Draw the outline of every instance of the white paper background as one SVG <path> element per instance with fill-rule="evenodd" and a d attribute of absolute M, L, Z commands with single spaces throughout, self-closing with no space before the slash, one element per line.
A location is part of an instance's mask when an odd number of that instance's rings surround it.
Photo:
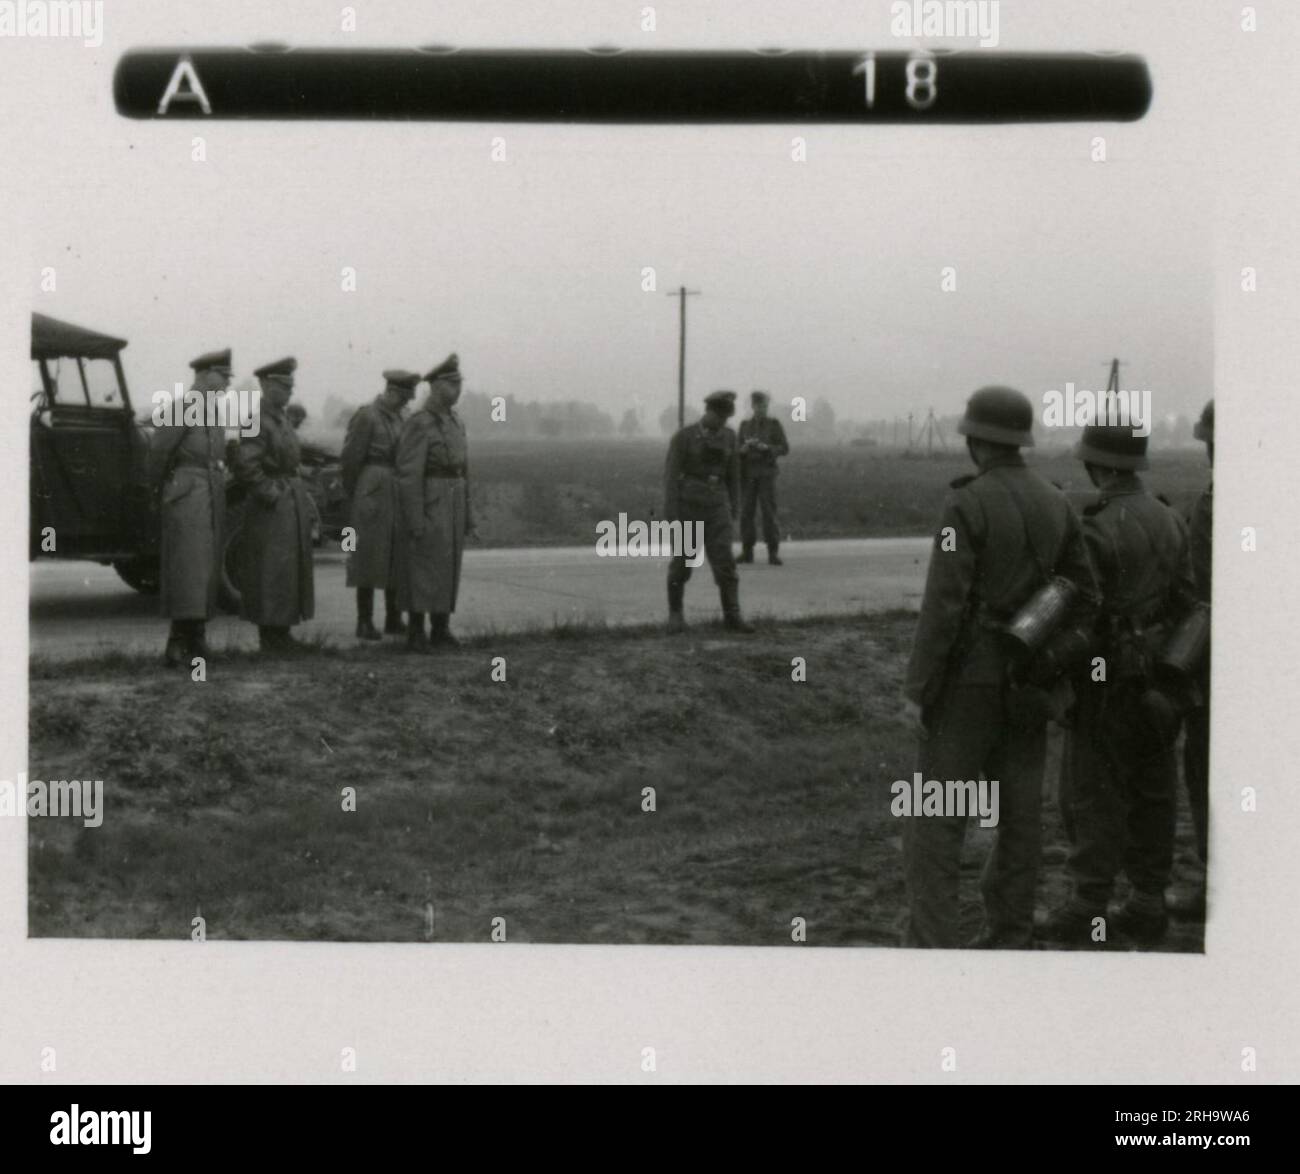
<path fill-rule="evenodd" d="M 27 941 L 24 822 L 0 819 L 0 1079 L 8 1081 L 236 1081 L 589 1080 L 651 1083 L 693 1080 L 1270 1082 L 1300 1078 L 1296 998 L 1297 792 L 1295 505 L 1300 493 L 1295 395 L 1297 300 L 1295 10 L 1290 0 L 1258 4 L 1259 33 L 1240 32 L 1241 4 L 1213 2 L 1002 3 L 1002 50 L 1120 48 L 1148 55 L 1157 95 L 1145 124 L 1077 128 L 1081 145 L 1103 132 L 1122 161 L 1125 138 L 1158 128 L 1167 159 L 1192 167 L 1213 209 L 1217 448 L 1211 914 L 1204 955 L 936 954 L 880 949 L 255 944 Z M 109 0 L 104 48 L 0 41 L 0 212 L 0 372 L 7 387 L 0 440 L 13 492 L 0 501 L 3 529 L 0 778 L 26 769 L 26 479 L 29 312 L 42 306 L 37 282 L 63 202 L 35 178 L 55 152 L 84 185 L 77 158 L 100 159 L 117 55 L 137 44 L 338 43 L 338 4 L 116 4 Z M 471 3 L 359 5 L 357 44 L 638 45 L 639 4 L 553 4 Z M 898 47 L 888 36 L 888 5 L 750 3 L 658 4 L 658 46 Z M 136 123 L 128 137 L 142 144 L 194 132 Z M 204 227 L 160 224 L 181 256 Z M 98 199 L 129 208 L 129 185 L 104 183 Z M 1241 814 L 1237 796 L 1242 785 L 1258 789 L 1258 813 Z M 1240 270 L 1258 268 L 1259 293 L 1241 293 Z M 137 281 L 98 274 L 119 281 L 122 300 L 145 296 Z M 1257 527 L 1259 550 L 1240 551 L 1243 526 Z M 41 1049 L 57 1049 L 57 1072 L 40 1073 Z M 342 1048 L 357 1049 L 358 1071 L 340 1072 Z M 957 1049 L 957 1072 L 940 1072 L 943 1047 Z M 640 1071 L 644 1047 L 656 1048 L 657 1073 Z M 1257 1049 L 1258 1072 L 1242 1072 L 1244 1047 Z M 212 137 L 250 133 L 228 123 Z"/>

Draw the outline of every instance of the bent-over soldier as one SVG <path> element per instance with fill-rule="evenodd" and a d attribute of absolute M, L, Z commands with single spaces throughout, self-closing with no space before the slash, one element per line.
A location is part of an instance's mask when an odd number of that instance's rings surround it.
<path fill-rule="evenodd" d="M 450 615 L 456 609 L 465 538 L 473 532 L 469 501 L 466 432 L 453 407 L 461 395 L 462 379 L 458 356 L 454 353 L 424 376 L 430 387 L 425 401 L 403 424 L 397 448 L 396 473 L 402 532 L 398 544 L 398 607 L 408 612 L 407 649 L 422 653 L 438 646 L 454 646 L 459 643 L 449 630 Z M 425 636 L 424 615 L 430 616 L 430 633 Z"/>
<path fill-rule="evenodd" d="M 1084 511 L 1084 533 L 1099 582 L 1102 603 L 1089 633 L 1089 658 L 1076 675 L 1074 716 L 1066 735 L 1061 774 L 1061 808 L 1071 843 L 1067 868 L 1073 889 L 1068 901 L 1045 922 L 1043 936 L 1084 945 L 1092 942 L 1094 919 L 1106 919 L 1116 876 L 1122 868 L 1132 887 L 1126 902 L 1112 921 L 1113 928 L 1145 944 L 1157 941 L 1168 927 L 1164 892 L 1173 871 L 1177 778 L 1175 747 L 1180 718 L 1175 702 L 1157 687 L 1156 660 L 1170 634 L 1193 604 L 1194 586 L 1185 524 L 1175 511 L 1147 491 L 1137 472 L 1147 468 L 1147 438 L 1122 425 L 1096 424 L 1087 426 L 1075 451 L 1101 497 Z"/>
<path fill-rule="evenodd" d="M 920 735 L 917 769 L 925 780 L 997 780 L 1000 821 L 982 879 L 985 926 L 972 944 L 984 948 L 1027 948 L 1032 942 L 1035 889 L 1040 859 L 1042 789 L 1049 713 L 1042 690 L 1022 686 L 1000 632 L 1039 589 L 1058 576 L 1071 581 L 1085 601 L 1095 599 L 1095 583 L 1079 521 L 1063 493 L 1026 465 L 1018 449 L 1032 444 L 1033 408 L 1024 394 L 1006 387 L 987 387 L 971 395 L 959 429 L 979 472 L 954 480 L 931 556 L 905 687 L 908 711 Z M 904 869 L 910 902 L 905 944 L 924 947 L 959 947 L 959 861 L 966 829 L 965 814 L 907 816 L 903 831 Z"/>
<path fill-rule="evenodd" d="M 767 547 L 769 565 L 784 565 L 779 553 L 780 532 L 776 496 L 777 458 L 788 455 L 789 447 L 781 421 L 768 415 L 770 398 L 765 391 L 751 392 L 752 417 L 739 425 L 740 470 L 742 493 L 741 528 L 742 552 L 739 563 L 752 563 L 756 536 L 756 513 L 761 511 L 764 541 Z"/>
<path fill-rule="evenodd" d="M 341 456 L 341 479 L 350 503 L 349 521 L 354 533 L 355 546 L 348 558 L 346 584 L 356 590 L 357 618 L 356 634 L 359 639 L 376 640 L 382 639 L 373 622 L 374 590 L 384 591 L 385 607 L 384 634 L 401 634 L 406 631 L 397 605 L 395 567 L 399 520 L 395 465 L 404 407 L 413 397 L 419 374 L 393 368 L 383 373 L 387 385 L 373 402 L 359 407 L 350 420 Z"/>
<path fill-rule="evenodd" d="M 684 539 L 688 524 L 702 523 L 705 552 L 720 594 L 725 626 L 734 632 L 753 633 L 755 629 L 742 618 L 739 602 L 739 583 L 732 545 L 732 527 L 739 504 L 739 477 L 736 434 L 725 423 L 735 412 L 735 392 L 718 390 L 706 397 L 702 420 L 681 429 L 671 439 L 666 463 L 664 515 L 667 522 L 681 521 Z M 684 588 L 693 571 L 683 552 L 671 558 L 668 573 L 669 631 L 684 630 Z"/>
<path fill-rule="evenodd" d="M 161 555 L 161 613 L 172 620 L 163 659 L 170 668 L 196 657 L 211 658 L 206 641 L 206 622 L 215 614 L 221 582 L 225 508 L 225 432 L 215 416 L 216 397 L 227 388 L 232 373 L 230 349 L 203 354 L 190 363 L 195 373 L 190 395 L 202 398 L 201 423 L 185 424 L 184 400 L 176 404 L 180 419 L 154 433 L 149 452 L 150 484 L 160 486 Z"/>
<path fill-rule="evenodd" d="M 255 370 L 262 391 L 258 434 L 241 436 L 235 459 L 235 478 L 248 492 L 237 556 L 242 617 L 258 625 L 261 647 L 268 652 L 291 651 L 298 647 L 290 634 L 291 627 L 315 614 L 311 535 L 313 508 L 308 492 L 299 475 L 301 457 L 298 438 L 284 411 L 293 391 L 296 359 L 286 358 Z"/>

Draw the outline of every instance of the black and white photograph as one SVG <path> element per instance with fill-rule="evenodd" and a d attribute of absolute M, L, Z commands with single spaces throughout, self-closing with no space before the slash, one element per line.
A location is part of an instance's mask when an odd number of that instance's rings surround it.
<path fill-rule="evenodd" d="M 6 371 L 29 370 L 25 408 L 10 394 L 8 706 L 0 792 L 8 867 L 4 932 L 22 966 L 93 967 L 175 1009 L 183 989 L 227 993 L 263 973 L 300 991 L 392 975 L 385 1026 L 409 1051 L 358 1047 L 364 1011 L 314 1018 L 315 1070 L 281 1058 L 257 1074 L 196 1051 L 151 1081 L 344 1081 L 366 1057 L 377 1080 L 922 1082 L 941 1079 L 980 1047 L 953 1030 L 855 1071 L 832 1037 L 892 1017 L 897 1047 L 961 978 L 1010 975 L 986 1041 L 1104 1024 L 1080 1054 L 980 1060 L 974 1081 L 1224 1083 L 1295 1076 L 1294 947 L 1252 920 L 1294 886 L 1294 797 L 1259 773 L 1290 738 L 1293 575 L 1279 562 L 1293 534 L 1295 399 L 1247 365 L 1293 350 L 1294 225 L 1252 211 L 1243 158 L 1268 158 L 1254 197 L 1294 171 L 1294 150 L 1244 118 L 1297 28 L 1285 4 L 1183 3 L 475 4 L 49 4 L 0 4 L 0 50 L 17 166 L 2 182 L 15 242 L 2 274 Z M 508 980 L 545 1023 L 592 958 L 618 1058 L 504 1061 L 446 1039 L 415 992 L 439 967 L 469 1004 Z M 798 982 L 829 1052 L 718 1063 L 730 1027 L 704 1033 L 662 1078 L 655 1039 L 612 1029 L 649 965 L 663 998 L 717 1000 L 737 1033 L 754 984 Z M 1182 1048 L 1179 1011 L 1245 980 L 1239 944 L 1273 953 L 1248 1002 L 1275 1006 L 1290 1028 L 1233 1030 L 1201 1059 L 1117 1057 L 1138 1030 Z M 104 1057 L 80 1070 L 45 1066 L 79 1047 L 29 1028 L 6 1079 L 135 1080 Z M 895 1013 L 870 1012 L 850 993 L 858 982 L 888 985 Z M 1054 1017 L 1078 990 L 1074 1028 Z"/>

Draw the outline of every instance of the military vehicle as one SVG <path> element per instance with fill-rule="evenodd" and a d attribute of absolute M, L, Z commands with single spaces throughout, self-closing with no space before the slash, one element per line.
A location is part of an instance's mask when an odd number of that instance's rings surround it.
<path fill-rule="evenodd" d="M 36 313 L 32 317 L 33 394 L 30 427 L 30 512 L 29 557 L 93 561 L 111 567 L 135 590 L 151 595 L 159 590 L 159 485 L 149 484 L 147 456 L 154 425 L 136 419 L 121 359 L 127 341 Z M 319 511 L 318 540 L 337 537 L 347 519 L 337 455 L 317 446 L 304 446 L 303 473 Z M 237 540 L 240 493 L 230 489 L 231 524 L 227 528 L 227 547 Z M 223 607 L 238 607 L 238 590 L 227 574 L 223 592 Z"/>

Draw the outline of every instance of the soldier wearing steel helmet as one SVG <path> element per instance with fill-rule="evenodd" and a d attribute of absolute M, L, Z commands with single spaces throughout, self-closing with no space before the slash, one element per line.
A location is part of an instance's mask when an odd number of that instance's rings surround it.
<path fill-rule="evenodd" d="M 978 472 L 954 481 L 932 554 L 905 687 L 908 711 L 919 732 L 918 769 L 926 780 L 998 780 L 1000 821 L 983 878 L 985 926 L 972 945 L 994 948 L 1024 948 L 1032 943 L 1034 897 L 1040 857 L 1040 817 L 1048 716 L 1035 692 L 1021 687 L 1000 630 L 1043 585 L 1059 576 L 1071 581 L 1084 604 L 1095 596 L 1095 581 L 1078 519 L 1062 493 L 1025 464 L 1019 450 L 1032 444 L 1033 409 L 1024 394 L 1006 387 L 986 387 L 971 395 L 960 428 Z M 959 925 L 959 872 L 966 817 L 947 814 L 907 817 L 902 838 L 910 914 L 904 944 L 925 947 L 963 946 Z"/>
<path fill-rule="evenodd" d="M 732 529 L 739 505 L 739 470 L 737 437 L 725 422 L 735 413 L 735 392 L 717 390 L 705 398 L 705 413 L 701 420 L 678 431 L 671 440 L 666 464 L 664 516 L 668 521 L 701 522 L 706 555 L 719 590 L 726 628 L 751 635 L 755 630 L 743 619 L 739 602 L 739 582 L 732 545 Z M 685 585 L 693 570 L 682 553 L 671 559 L 668 574 L 669 630 L 675 632 L 685 629 L 683 609 Z"/>
<path fill-rule="evenodd" d="M 1099 581 L 1102 602 L 1091 627 L 1088 654 L 1074 679 L 1076 704 L 1063 755 L 1060 802 L 1071 844 L 1067 867 L 1072 891 L 1066 903 L 1048 918 L 1041 930 L 1044 937 L 1083 945 L 1111 940 L 1097 931 L 1102 925 L 1144 944 L 1157 942 L 1168 926 L 1164 892 L 1172 871 L 1177 777 L 1174 747 L 1180 722 L 1179 706 L 1160 686 L 1157 667 L 1160 651 L 1194 600 L 1195 592 L 1186 526 L 1177 513 L 1146 489 L 1138 472 L 1147 468 L 1147 437 L 1120 423 L 1088 425 L 1075 451 L 1101 496 L 1084 514 L 1084 534 Z M 1123 870 L 1132 890 L 1113 920 L 1107 910 L 1117 875 Z"/>

